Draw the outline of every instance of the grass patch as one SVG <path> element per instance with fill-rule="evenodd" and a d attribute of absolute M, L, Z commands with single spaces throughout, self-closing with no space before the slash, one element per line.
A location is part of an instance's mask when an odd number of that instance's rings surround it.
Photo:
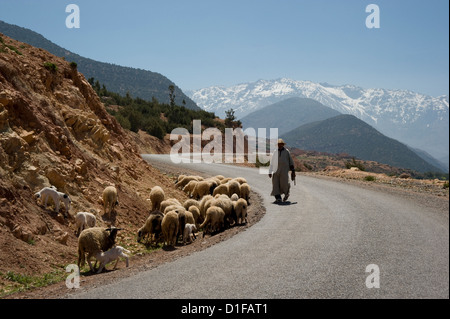
<path fill-rule="evenodd" d="M 365 177 L 364 180 L 367 181 L 371 182 L 376 181 L 376 177 L 371 175 L 369 175 Z"/>
<path fill-rule="evenodd" d="M 0 272 L 0 277 L 2 280 L 3 284 L 0 288 L 0 298 L 16 293 L 26 291 L 35 288 L 45 287 L 65 280 L 68 274 L 65 271 L 65 267 L 61 269 L 56 269 L 55 271 L 38 276 L 34 276 L 21 274 L 9 271 L 5 274 Z"/>

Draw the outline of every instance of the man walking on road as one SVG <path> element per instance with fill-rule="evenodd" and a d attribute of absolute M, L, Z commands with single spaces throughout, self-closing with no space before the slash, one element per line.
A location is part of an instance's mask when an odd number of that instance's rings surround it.
<path fill-rule="evenodd" d="M 281 195 L 284 194 L 283 202 L 287 201 L 289 197 L 290 186 L 289 177 L 289 171 L 291 171 L 291 180 L 294 181 L 295 179 L 295 169 L 293 160 L 289 151 L 284 147 L 285 143 L 282 139 L 278 139 L 278 149 L 273 153 L 271 162 L 269 170 L 269 177 L 272 178 L 272 187 L 273 185 L 271 196 L 275 196 L 276 203 L 281 203 Z"/>

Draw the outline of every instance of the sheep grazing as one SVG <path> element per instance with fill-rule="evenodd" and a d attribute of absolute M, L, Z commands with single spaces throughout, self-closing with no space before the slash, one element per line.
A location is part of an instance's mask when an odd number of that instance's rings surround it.
<path fill-rule="evenodd" d="M 225 178 L 221 180 L 220 183 L 221 184 L 225 184 L 232 180 L 232 178 Z"/>
<path fill-rule="evenodd" d="M 113 186 L 109 186 L 104 189 L 102 196 L 104 209 L 105 216 L 106 214 L 109 218 L 111 213 L 114 210 L 115 206 L 119 204 L 118 199 L 117 189 Z"/>
<path fill-rule="evenodd" d="M 185 176 L 174 185 L 177 187 L 182 188 L 188 184 L 189 182 L 194 180 L 197 181 L 203 181 L 203 178 L 199 176 Z"/>
<path fill-rule="evenodd" d="M 192 206 L 197 206 L 195 207 L 200 208 L 200 204 L 197 200 L 191 199 L 186 200 L 183 204 L 183 206 L 187 211 Z"/>
<path fill-rule="evenodd" d="M 203 218 L 201 216 L 199 208 L 195 206 L 190 206 L 188 212 L 193 216 L 194 222 L 193 222 L 194 224 L 199 225 L 203 222 Z"/>
<path fill-rule="evenodd" d="M 243 183 L 247 183 L 246 179 L 242 177 L 237 177 L 233 179 L 233 181 L 237 181 L 241 186 Z"/>
<path fill-rule="evenodd" d="M 84 212 L 78 212 L 75 217 L 76 229 L 76 236 L 78 237 L 83 230 L 89 228 L 95 227 L 96 223 L 96 217 L 92 213 Z"/>
<path fill-rule="evenodd" d="M 173 205 L 177 205 L 182 206 L 180 202 L 177 199 L 173 198 L 169 198 L 165 200 L 160 204 L 160 210 L 161 212 L 165 212 L 165 209 L 169 206 Z"/>
<path fill-rule="evenodd" d="M 126 260 L 126 267 L 129 267 L 129 256 L 124 253 L 131 253 L 130 251 L 120 246 L 117 246 L 112 248 L 105 252 L 100 252 L 95 255 L 95 257 L 100 263 L 99 270 L 96 272 L 100 274 L 107 264 L 113 261 L 116 261 L 115 265 L 113 269 L 115 270 L 119 261 L 119 257 L 124 257 Z"/>
<path fill-rule="evenodd" d="M 229 192 L 229 186 L 227 182 L 226 184 L 222 184 L 218 186 L 214 189 L 213 196 L 216 197 L 216 195 L 222 195 L 220 194 L 230 195 Z"/>
<path fill-rule="evenodd" d="M 240 198 L 242 198 L 246 200 L 248 204 L 249 206 L 250 204 L 249 199 L 250 195 L 250 191 L 251 189 L 249 185 L 250 184 L 244 183 L 240 185 Z"/>
<path fill-rule="evenodd" d="M 185 177 L 187 176 L 183 174 L 180 174 L 176 180 L 175 183 L 176 184 L 180 181 Z"/>
<path fill-rule="evenodd" d="M 192 193 L 192 197 L 197 200 L 202 198 L 206 195 L 211 194 L 213 193 L 214 189 L 217 185 L 216 182 L 209 180 L 205 180 L 207 181 L 202 181 L 197 183 Z"/>
<path fill-rule="evenodd" d="M 101 252 L 106 251 L 115 246 L 115 241 L 117 234 L 117 232 L 122 229 L 113 227 L 109 228 L 97 227 L 93 227 L 82 231 L 78 239 L 78 266 L 80 269 L 84 265 L 86 261 L 85 256 L 86 252 L 88 254 L 87 261 L 91 271 L 94 271 L 90 261 L 91 257 L 92 257 Z"/>
<path fill-rule="evenodd" d="M 173 211 L 169 211 L 164 217 L 161 224 L 162 228 L 163 235 L 165 240 L 165 244 L 168 246 L 175 246 L 177 241 L 177 236 L 179 224 L 179 218 L 177 213 Z"/>
<path fill-rule="evenodd" d="M 208 201 L 214 198 L 212 195 L 207 195 L 203 197 L 200 202 L 200 206 L 199 211 L 200 209 L 200 215 L 202 219 L 203 220 L 204 220 L 206 215 L 206 211 L 205 206 Z"/>
<path fill-rule="evenodd" d="M 198 182 L 199 181 L 193 180 L 192 179 L 185 187 L 184 185 L 183 191 L 189 196 L 191 196 Z"/>
<path fill-rule="evenodd" d="M 233 181 L 228 182 L 228 187 L 229 193 L 226 195 L 233 196 L 231 195 L 235 193 L 240 197 L 241 197 L 240 192 L 240 183 L 235 180 L 231 180 Z"/>
<path fill-rule="evenodd" d="M 64 202 L 65 208 L 65 213 L 68 213 L 70 208 L 71 201 L 70 197 L 66 194 L 64 193 L 58 192 L 54 186 L 50 187 L 46 187 L 42 189 L 38 192 L 33 195 L 38 199 L 41 198 L 41 203 L 43 200 L 44 208 L 48 207 L 47 206 L 48 200 L 51 197 L 55 205 L 55 211 L 59 213 L 60 205 L 60 201 Z"/>
<path fill-rule="evenodd" d="M 184 207 L 180 205 L 178 205 L 174 204 L 176 205 L 171 205 L 166 207 L 164 211 L 164 214 L 166 214 L 170 211 L 174 211 L 178 214 L 182 212 L 184 212 L 186 211 Z"/>
<path fill-rule="evenodd" d="M 186 221 L 186 224 L 195 224 L 195 219 L 193 213 L 189 211 L 186 211 L 184 212 L 186 217 L 185 219 Z"/>
<path fill-rule="evenodd" d="M 229 228 L 228 227 L 236 222 L 236 215 L 234 209 L 233 201 L 226 195 L 221 195 L 211 201 L 210 205 L 222 208 L 225 214 L 224 225 L 225 228 Z"/>
<path fill-rule="evenodd" d="M 197 230 L 196 225 L 188 223 L 185 225 L 183 241 L 184 246 L 188 240 L 190 244 L 191 243 L 192 243 L 194 238 L 195 240 L 196 238 L 195 233 Z"/>
<path fill-rule="evenodd" d="M 246 200 L 242 198 L 240 198 L 240 199 L 233 203 L 236 216 L 236 223 L 241 224 L 246 223 L 248 222 L 247 217 L 247 211 L 248 205 Z"/>
<path fill-rule="evenodd" d="M 163 213 L 159 211 L 153 211 L 147 219 L 144 225 L 138 230 L 137 241 L 138 242 L 139 242 L 143 239 L 150 236 L 150 243 L 154 242 L 153 241 L 153 237 L 152 239 L 153 236 L 156 242 L 158 238 L 162 232 L 162 229 L 161 224 L 164 217 Z"/>
<path fill-rule="evenodd" d="M 207 232 L 212 233 L 223 229 L 224 223 L 225 214 L 222 208 L 215 206 L 213 206 L 207 209 L 205 221 L 200 225 L 200 228 L 203 228 L 203 236 L 204 238 Z"/>
<path fill-rule="evenodd" d="M 164 191 L 163 190 L 160 186 L 156 186 L 152 188 L 150 194 L 150 199 L 152 203 L 152 211 L 155 211 L 160 209 L 160 206 L 163 201 L 164 201 L 165 195 Z"/>

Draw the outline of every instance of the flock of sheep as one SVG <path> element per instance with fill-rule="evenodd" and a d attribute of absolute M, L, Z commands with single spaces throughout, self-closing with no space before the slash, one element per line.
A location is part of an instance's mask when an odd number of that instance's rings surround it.
<path fill-rule="evenodd" d="M 180 238 L 184 245 L 193 241 L 196 237 L 195 233 L 203 229 L 203 236 L 219 232 L 234 225 L 242 224 L 247 222 L 247 208 L 249 204 L 250 187 L 244 178 L 226 178 L 221 175 L 204 179 L 200 176 L 180 175 L 177 180 L 175 185 L 183 190 L 190 198 L 183 203 L 174 198 L 166 198 L 164 191 L 161 187 L 156 186 L 151 189 L 150 198 L 152 205 L 151 213 L 141 228 L 137 231 L 137 241 L 140 242 L 146 238 L 148 244 L 162 242 L 167 246 L 175 246 Z M 80 212 L 75 215 L 76 232 L 78 239 L 78 267 L 80 268 L 87 262 L 91 271 L 94 272 L 97 262 L 101 262 L 97 272 L 101 272 L 109 262 L 116 261 L 115 268 L 120 257 L 126 258 L 126 264 L 128 268 L 128 250 L 120 246 L 116 246 L 116 236 L 120 228 L 112 227 L 96 227 L 96 216 L 87 212 Z M 71 201 L 69 195 L 58 192 L 55 187 L 46 187 L 34 195 L 46 205 L 48 198 L 52 198 L 58 211 L 60 202 L 62 200 L 68 213 Z M 109 217 L 114 208 L 118 203 L 117 191 L 115 187 L 111 186 L 105 188 L 102 195 L 105 216 Z M 96 260 L 95 265 L 90 264 L 93 256 Z"/>

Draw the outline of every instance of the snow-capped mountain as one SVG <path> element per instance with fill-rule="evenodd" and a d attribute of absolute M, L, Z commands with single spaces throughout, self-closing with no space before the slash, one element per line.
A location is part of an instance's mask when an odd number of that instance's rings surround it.
<path fill-rule="evenodd" d="M 448 163 L 449 145 L 449 96 L 434 97 L 406 90 L 366 89 L 352 85 L 335 86 L 324 83 L 316 83 L 308 81 L 298 81 L 284 78 L 275 80 L 261 80 L 251 83 L 246 83 L 228 87 L 211 87 L 192 91 L 187 93 L 199 106 L 223 118 L 226 110 L 233 108 L 237 117 L 241 118 L 263 107 L 291 97 L 303 97 L 313 99 L 344 114 L 351 114 L 373 126 L 384 134 L 416 148 L 424 150 L 433 156 Z"/>

